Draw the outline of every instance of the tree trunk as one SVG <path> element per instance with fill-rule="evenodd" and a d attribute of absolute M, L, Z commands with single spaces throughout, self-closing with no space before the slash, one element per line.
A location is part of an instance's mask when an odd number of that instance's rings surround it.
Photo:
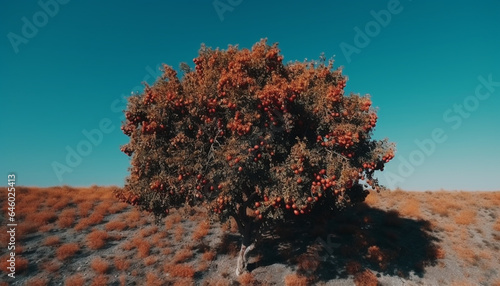
<path fill-rule="evenodd" d="M 251 250 L 255 248 L 255 244 L 253 243 L 248 246 L 242 244 L 240 251 L 238 255 L 236 271 L 236 275 L 238 276 L 244 273 L 246 269 L 248 262 L 248 255 Z"/>
<path fill-rule="evenodd" d="M 237 219 L 238 224 L 240 233 L 242 236 L 242 243 L 240 251 L 238 255 L 237 261 L 236 274 L 238 276 L 245 272 L 247 267 L 249 252 L 254 249 L 255 245 L 252 238 L 253 226 L 252 218 L 245 215 L 242 220 L 241 217 Z"/>

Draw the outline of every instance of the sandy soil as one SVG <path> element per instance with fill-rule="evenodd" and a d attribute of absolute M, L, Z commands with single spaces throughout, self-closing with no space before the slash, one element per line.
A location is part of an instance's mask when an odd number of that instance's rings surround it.
<path fill-rule="evenodd" d="M 112 193 L 113 187 L 94 187 L 83 189 L 60 187 L 46 189 L 17 187 L 16 210 L 16 279 L 7 277 L 8 256 L 7 209 L 6 195 L 1 197 L 2 213 L 0 217 L 1 267 L 0 285 L 234 285 L 500 285 L 500 192 L 414 192 L 394 191 L 369 195 L 366 203 L 334 217 L 326 219 L 316 219 L 313 224 L 302 221 L 273 227 L 258 242 L 250 257 L 249 272 L 238 277 L 234 275 L 239 238 L 234 224 L 215 221 L 201 208 L 185 208 L 174 211 L 159 224 L 155 224 L 154 218 L 114 199 Z"/>

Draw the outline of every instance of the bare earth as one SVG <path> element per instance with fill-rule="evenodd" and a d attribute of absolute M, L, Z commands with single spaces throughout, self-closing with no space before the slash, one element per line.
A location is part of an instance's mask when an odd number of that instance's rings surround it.
<path fill-rule="evenodd" d="M 234 224 L 215 221 L 201 207 L 177 209 L 157 225 L 154 218 L 123 203 L 117 202 L 112 193 L 112 187 L 95 187 L 80 189 L 68 187 L 42 188 L 29 188 L 17 187 L 16 192 L 16 278 L 8 278 L 8 248 L 6 188 L 2 188 L 0 226 L 1 258 L 0 285 L 264 285 L 500 285 L 500 192 L 415 192 L 393 191 L 369 194 L 365 204 L 328 219 L 317 219 L 313 225 L 302 221 L 292 224 L 273 227 L 259 242 L 250 255 L 249 272 L 237 277 L 234 273 L 239 245 L 239 238 Z"/>

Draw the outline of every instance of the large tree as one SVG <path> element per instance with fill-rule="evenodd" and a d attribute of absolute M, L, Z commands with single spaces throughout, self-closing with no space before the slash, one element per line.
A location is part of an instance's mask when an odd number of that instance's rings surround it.
<path fill-rule="evenodd" d="M 363 201 L 369 192 L 381 188 L 373 175 L 375 170 L 383 170 L 384 166 L 394 155 L 394 145 L 384 140 L 371 140 L 371 134 L 378 118 L 369 97 L 355 94 L 345 95 L 346 78 L 339 69 L 333 69 L 333 61 L 299 62 L 284 63 L 277 44 L 270 46 L 262 39 L 249 50 L 230 45 L 227 50 L 212 49 L 202 46 L 198 57 L 194 59 L 195 69 L 191 71 L 187 64 L 180 64 L 184 74 L 180 79 L 175 70 L 165 64 L 163 75 L 151 86 L 146 85 L 143 93 L 130 97 L 122 130 L 131 140 L 120 149 L 131 157 L 130 173 L 121 197 L 131 203 L 162 217 L 168 214 L 169 210 L 187 204 L 203 204 L 223 220 L 233 217 L 242 236 L 242 247 L 238 260 L 237 274 L 246 268 L 246 255 L 253 247 L 254 233 L 265 223 L 289 220 L 299 216 L 306 216 L 317 209 L 337 211 L 355 203 Z"/>

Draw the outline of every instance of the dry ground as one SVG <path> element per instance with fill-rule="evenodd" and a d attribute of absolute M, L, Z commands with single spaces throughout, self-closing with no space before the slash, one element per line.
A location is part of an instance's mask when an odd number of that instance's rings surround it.
<path fill-rule="evenodd" d="M 185 208 L 174 211 L 157 226 L 152 217 L 114 199 L 111 187 L 72 188 L 68 187 L 42 188 L 28 188 L 18 187 L 16 199 L 17 238 L 16 279 L 10 279 L 7 275 L 6 189 L 2 188 L 0 226 L 1 268 L 0 285 L 273 285 L 500 285 L 500 192 L 413 192 L 395 191 L 369 195 L 366 203 L 333 218 L 316 220 L 313 225 L 302 221 L 273 228 L 259 242 L 250 257 L 249 272 L 239 277 L 233 276 L 239 240 L 234 224 L 210 221 L 207 213 L 201 208 Z"/>

